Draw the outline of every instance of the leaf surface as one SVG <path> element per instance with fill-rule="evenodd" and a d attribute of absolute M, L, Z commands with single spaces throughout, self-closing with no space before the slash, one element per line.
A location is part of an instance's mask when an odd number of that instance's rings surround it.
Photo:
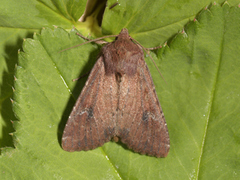
<path fill-rule="evenodd" d="M 71 153 L 63 151 L 60 144 L 63 129 L 72 108 L 87 78 L 72 82 L 72 80 L 88 72 L 93 66 L 97 59 L 100 48 L 97 44 L 88 44 L 62 52 L 59 51 L 84 42 L 76 34 L 75 29 L 69 33 L 61 28 L 50 29 L 45 27 L 40 34 L 35 34 L 33 39 L 25 39 L 23 46 L 23 52 L 19 52 L 19 61 L 16 69 L 13 104 L 13 108 L 18 120 L 13 123 L 15 131 L 13 136 L 15 148 L 4 148 L 0 157 L 0 171 L 2 179 L 153 179 L 239 179 L 239 148 L 239 118 L 240 66 L 240 42 L 239 38 L 240 32 L 240 9 L 236 6 L 230 8 L 228 4 L 223 5 L 213 4 L 212 8 L 201 11 L 195 20 L 187 24 L 182 32 L 172 37 L 168 44 L 151 54 L 158 66 L 166 82 L 160 76 L 150 59 L 146 58 L 168 125 L 171 146 L 169 155 L 165 158 L 157 158 L 140 155 L 129 150 L 121 143 L 110 142 L 99 148 L 85 152 L 75 152 Z M 139 34 L 131 30 L 130 26 L 120 26 L 111 34 L 118 34 L 123 27 L 128 27 L 131 35 L 147 47 L 153 46 L 152 41 L 147 39 L 146 33 Z M 154 33 L 141 27 L 138 32 L 148 32 L 150 36 L 157 37 Z M 117 6 L 110 10 L 118 10 Z M 134 22 L 132 26 L 137 26 Z M 159 44 L 163 43 L 159 39 Z"/>

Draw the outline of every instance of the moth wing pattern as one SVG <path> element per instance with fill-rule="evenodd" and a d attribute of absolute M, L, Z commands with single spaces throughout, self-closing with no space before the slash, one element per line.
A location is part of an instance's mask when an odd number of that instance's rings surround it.
<path fill-rule="evenodd" d="M 94 149 L 102 145 L 110 140 L 114 137 L 119 137 L 122 143 L 126 144 L 129 148 L 138 153 L 158 157 L 167 157 L 170 147 L 170 143 L 168 131 L 165 119 L 158 99 L 150 72 L 144 59 L 144 54 L 141 48 L 133 42 L 126 29 L 122 29 L 115 41 L 106 45 L 102 49 L 101 54 L 94 66 L 82 91 L 70 115 L 64 130 L 62 140 L 62 148 L 67 151 L 77 151 Z"/>
<path fill-rule="evenodd" d="M 141 154 L 147 154 L 151 156 L 162 157 L 166 157 L 169 151 L 170 147 L 170 143 L 168 131 L 165 119 L 161 108 L 149 70 L 146 63 L 143 59 L 139 59 L 137 67 L 137 73 L 133 77 L 129 76 L 123 76 L 120 89 L 122 86 L 123 88 L 120 92 L 119 109 L 120 109 L 118 117 L 117 123 L 119 127 L 119 136 L 122 142 L 128 146 L 132 150 Z"/>
<path fill-rule="evenodd" d="M 104 143 L 109 141 L 112 138 L 116 124 L 115 117 L 112 112 L 116 111 L 117 101 L 117 84 L 112 83 L 115 78 L 114 74 L 110 76 L 105 76 L 105 69 L 103 59 L 101 55 L 95 64 L 81 93 L 70 115 L 64 130 L 62 140 L 62 148 L 67 151 L 75 151 L 88 150 L 96 148 L 103 145 Z M 110 119 L 113 121 L 105 121 L 105 119 Z"/>

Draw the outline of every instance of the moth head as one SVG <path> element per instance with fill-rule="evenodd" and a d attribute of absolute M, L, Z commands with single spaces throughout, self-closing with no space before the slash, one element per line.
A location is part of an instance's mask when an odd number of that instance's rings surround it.
<path fill-rule="evenodd" d="M 127 29 L 125 28 L 123 28 L 120 33 L 117 37 L 118 40 L 125 39 L 129 39 L 129 34 Z"/>

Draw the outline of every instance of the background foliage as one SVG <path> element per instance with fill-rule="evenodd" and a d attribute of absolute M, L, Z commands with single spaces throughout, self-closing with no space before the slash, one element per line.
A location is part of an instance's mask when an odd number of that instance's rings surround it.
<path fill-rule="evenodd" d="M 110 142 L 101 147 L 91 151 L 70 153 L 62 150 L 60 144 L 63 129 L 75 101 L 84 85 L 86 77 L 75 83 L 71 80 L 89 71 L 95 63 L 100 47 L 95 44 L 89 44 L 58 53 L 61 50 L 79 44 L 84 41 L 76 35 L 76 30 L 70 30 L 74 25 L 86 36 L 90 31 L 92 35 L 99 36 L 101 32 L 97 25 L 102 5 L 95 6 L 84 23 L 76 22 L 85 11 L 86 1 L 38 1 L 32 0 L 8 1 L 4 0 L 1 4 L 0 11 L 0 47 L 1 55 L 0 59 L 1 111 L 0 145 L 2 149 L 0 159 L 0 176 L 4 179 L 154 179 L 240 179 L 240 173 L 240 133 L 239 116 L 240 84 L 240 39 L 240 16 L 239 1 L 218 1 L 212 4 L 208 0 L 196 1 L 118 1 L 119 5 L 111 9 L 107 8 L 117 1 L 108 1 L 101 24 L 103 34 L 118 34 L 123 27 L 128 28 L 131 36 L 137 40 L 145 47 L 154 47 L 162 44 L 162 48 L 151 53 L 161 72 L 166 82 L 159 75 L 150 60 L 146 57 L 167 122 L 170 136 L 171 145 L 170 152 L 167 158 L 157 158 L 140 155 L 129 150 L 121 143 Z"/>

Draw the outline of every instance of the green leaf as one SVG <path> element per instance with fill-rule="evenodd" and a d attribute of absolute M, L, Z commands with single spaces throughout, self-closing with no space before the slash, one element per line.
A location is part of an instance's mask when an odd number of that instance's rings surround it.
<path fill-rule="evenodd" d="M 203 8 L 207 8 L 212 1 L 205 0 L 197 1 L 170 1 L 172 0 L 164 1 L 155 0 L 147 1 L 143 0 L 133 1 L 129 1 L 121 0 L 117 1 L 119 3 L 120 4 L 109 10 L 110 5 L 115 4 L 116 0 L 112 0 L 108 1 L 108 7 L 106 8 L 102 25 L 103 33 L 108 34 L 118 34 L 120 29 L 125 28 L 129 30 L 130 34 L 133 38 L 138 40 L 145 47 L 154 47 L 160 45 L 174 36 L 176 32 L 181 31 L 183 27 L 189 20 L 193 20 L 198 12 Z M 228 1 L 233 5 L 239 4 L 239 0 L 235 1 Z M 217 2 L 222 3 L 225 1 L 214 1 Z"/>
<path fill-rule="evenodd" d="M 19 55 L 19 60 L 15 76 L 16 77 L 13 104 L 14 111 L 19 121 L 14 121 L 14 127 L 16 131 L 13 135 L 15 148 L 4 148 L 0 157 L 0 172 L 2 179 L 239 179 L 239 148 L 239 126 L 239 106 L 240 47 L 239 37 L 240 33 L 240 11 L 239 7 L 230 7 L 226 4 L 222 6 L 215 4 L 209 9 L 203 10 L 194 22 L 189 23 L 182 32 L 173 37 L 169 43 L 155 53 L 151 53 L 166 81 L 164 81 L 148 58 L 146 60 L 149 66 L 166 119 L 170 135 L 171 146 L 169 155 L 165 158 L 158 158 L 140 155 L 129 150 L 120 143 L 109 142 L 102 147 L 86 152 L 66 152 L 61 149 L 60 142 L 64 126 L 76 99 L 85 83 L 86 78 L 73 82 L 72 80 L 89 71 L 97 59 L 100 48 L 94 44 L 88 44 L 59 53 L 59 51 L 81 43 L 83 40 L 77 36 L 74 30 L 68 33 L 62 28 L 51 29 L 47 28 L 42 30 L 41 35 L 35 34 L 33 39 L 24 40 L 23 51 Z M 148 37 L 158 37 L 155 33 L 151 34 L 151 30 L 141 27 L 138 32 L 149 32 L 139 34 L 133 30 L 130 35 L 148 47 L 156 43 L 148 42 Z M 114 34 L 118 34 L 125 25 L 117 28 Z M 121 4 L 109 10 L 117 11 Z M 128 4 L 128 12 L 132 9 Z M 150 15 L 146 13 L 143 19 Z M 139 27 L 133 22 L 132 26 Z M 129 29 L 133 28 L 129 22 Z M 159 40 L 159 45 L 164 41 Z M 120 9 L 120 15 L 124 9 Z"/>
<path fill-rule="evenodd" d="M 12 124 L 10 120 L 17 120 L 12 110 L 12 104 L 10 100 L 12 97 L 13 91 L 12 89 L 14 81 L 14 74 L 15 66 L 18 60 L 18 50 L 21 49 L 24 38 L 32 38 L 34 32 L 40 32 L 41 27 L 48 27 L 53 28 L 53 26 L 60 26 L 66 28 L 71 29 L 78 19 L 83 13 L 86 5 L 86 0 L 76 1 L 63 1 L 55 2 L 47 0 L 46 1 L 26 0 L 20 0 L 16 1 L 12 0 L 2 0 L 0 8 L 0 55 L 0 70 L 1 74 L 0 83 L 0 107 L 1 111 L 0 120 L 0 147 L 13 147 L 12 137 L 8 135 L 14 131 Z"/>

